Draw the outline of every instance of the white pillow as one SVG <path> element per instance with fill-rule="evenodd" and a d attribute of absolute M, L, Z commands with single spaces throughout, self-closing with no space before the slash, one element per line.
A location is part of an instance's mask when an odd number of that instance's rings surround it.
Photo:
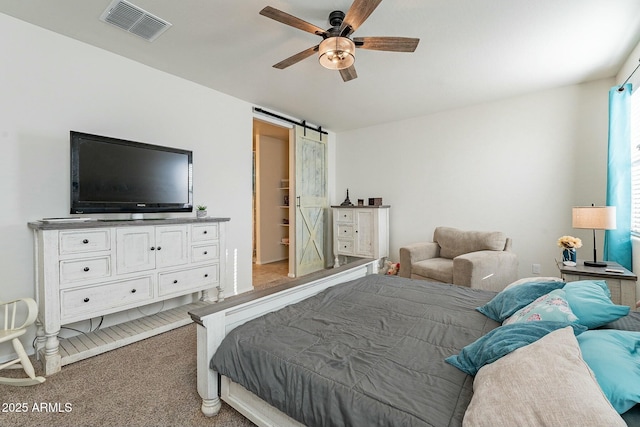
<path fill-rule="evenodd" d="M 552 332 L 532 344 L 520 348 L 496 361 L 481 368 L 475 377 L 473 387 L 474 393 L 463 420 L 463 427 L 502 427 L 525 426 L 554 427 L 566 425 L 586 427 L 626 427 L 626 423 L 611 405 L 596 381 L 592 372 L 582 358 L 580 350 L 572 328 L 567 327 Z"/>

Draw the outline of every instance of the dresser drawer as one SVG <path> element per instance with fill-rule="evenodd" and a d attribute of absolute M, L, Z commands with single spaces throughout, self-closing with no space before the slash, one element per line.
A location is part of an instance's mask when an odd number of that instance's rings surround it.
<path fill-rule="evenodd" d="M 354 244 L 353 240 L 346 240 L 338 239 L 337 244 L 337 250 L 339 254 L 342 254 L 349 255 L 354 253 Z"/>
<path fill-rule="evenodd" d="M 219 239 L 219 231 L 218 224 L 204 224 L 200 225 L 191 225 L 192 233 L 192 242 L 201 242 L 215 240 Z"/>
<path fill-rule="evenodd" d="M 59 251 L 60 255 L 84 253 L 110 250 L 110 229 L 101 229 L 99 230 L 90 230 L 64 231 L 59 233 Z"/>
<path fill-rule="evenodd" d="M 354 226 L 351 224 L 338 224 L 338 234 L 337 238 L 353 238 L 354 234 Z"/>
<path fill-rule="evenodd" d="M 111 260 L 110 256 L 104 256 L 102 257 L 77 259 L 60 261 L 60 283 L 63 284 L 76 282 L 91 279 L 107 277 L 111 276 Z"/>
<path fill-rule="evenodd" d="M 131 305 L 141 305 L 138 303 L 153 298 L 153 284 L 150 276 L 123 281 L 63 290 L 60 292 L 61 296 L 61 313 L 62 321 L 67 321 L 77 316 L 81 316 L 86 319 L 89 313 L 91 318 L 97 316 L 114 311 L 119 311 L 119 308 Z"/>
<path fill-rule="evenodd" d="M 347 222 L 352 223 L 354 219 L 354 213 L 353 209 L 341 209 L 336 212 L 337 217 L 336 218 L 337 223 L 338 222 Z"/>
<path fill-rule="evenodd" d="M 194 262 L 213 261 L 219 259 L 219 245 L 216 243 L 214 244 L 195 246 L 192 247 L 191 259 L 193 263 Z"/>
<path fill-rule="evenodd" d="M 213 287 L 219 283 L 219 264 L 187 270 L 162 273 L 159 274 L 159 295 L 164 296 L 174 294 L 179 294 L 192 289 L 195 291 L 207 287 Z"/>

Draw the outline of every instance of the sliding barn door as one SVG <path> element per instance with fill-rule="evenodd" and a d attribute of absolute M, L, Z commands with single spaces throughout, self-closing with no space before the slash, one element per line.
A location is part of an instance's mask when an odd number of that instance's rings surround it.
<path fill-rule="evenodd" d="M 325 234 L 328 209 L 327 184 L 327 159 L 326 136 L 321 141 L 321 134 L 316 131 L 296 126 L 295 131 L 295 235 L 295 275 L 299 277 L 325 268 L 325 246 L 327 240 Z"/>

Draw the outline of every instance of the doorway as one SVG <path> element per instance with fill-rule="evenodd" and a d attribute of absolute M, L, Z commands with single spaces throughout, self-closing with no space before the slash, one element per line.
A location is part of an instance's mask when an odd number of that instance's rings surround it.
<path fill-rule="evenodd" d="M 291 128 L 253 118 L 253 287 L 257 289 L 291 280 L 293 276 L 289 266 L 290 250 L 294 246 L 293 238 L 290 234 L 292 216 L 289 215 L 290 195 L 289 176 L 290 162 L 289 149 Z"/>
<path fill-rule="evenodd" d="M 253 288 L 261 288 L 282 283 L 327 267 L 326 252 L 329 248 L 328 229 L 327 140 L 322 138 L 322 132 L 298 126 L 288 127 L 253 118 Z"/>

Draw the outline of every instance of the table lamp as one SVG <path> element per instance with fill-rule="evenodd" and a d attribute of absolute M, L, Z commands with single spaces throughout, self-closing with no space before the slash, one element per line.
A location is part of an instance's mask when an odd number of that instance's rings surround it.
<path fill-rule="evenodd" d="M 572 207 L 572 224 L 573 228 L 584 229 L 593 229 L 593 261 L 584 261 L 584 266 L 599 267 L 606 267 L 607 262 L 597 262 L 596 245 L 596 230 L 610 230 L 616 228 L 616 206 L 591 206 Z"/>

